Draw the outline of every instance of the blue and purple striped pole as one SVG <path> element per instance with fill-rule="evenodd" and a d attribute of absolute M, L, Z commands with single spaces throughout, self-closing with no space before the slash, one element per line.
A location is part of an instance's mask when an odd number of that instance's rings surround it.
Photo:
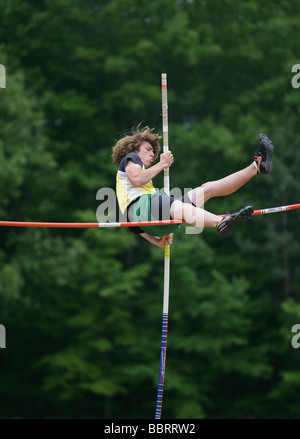
<path fill-rule="evenodd" d="M 168 313 L 163 313 L 162 326 L 161 350 L 160 365 L 159 374 L 159 378 L 157 394 L 157 398 L 155 415 L 155 419 L 160 419 L 161 417 L 162 406 L 164 386 L 165 372 L 166 354 L 167 342 L 168 320 Z"/>

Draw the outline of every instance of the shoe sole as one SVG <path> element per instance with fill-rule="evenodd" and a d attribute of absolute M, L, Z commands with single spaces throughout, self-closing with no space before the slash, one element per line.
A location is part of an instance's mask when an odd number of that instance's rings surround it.
<path fill-rule="evenodd" d="M 266 158 L 265 169 L 268 174 L 271 174 L 273 169 L 272 158 L 273 153 L 274 151 L 274 147 L 272 144 L 270 139 L 266 135 L 262 134 L 260 136 L 260 141 L 262 141 L 266 152 Z"/>
<path fill-rule="evenodd" d="M 251 206 L 247 206 L 239 211 L 234 218 L 232 218 L 231 222 L 224 227 L 220 232 L 223 236 L 227 235 L 233 227 L 242 222 L 246 222 L 247 221 L 251 218 L 254 211 L 254 208 Z"/>
<path fill-rule="evenodd" d="M 272 148 L 269 144 L 267 149 L 266 147 L 267 154 L 266 161 L 265 169 L 266 168 L 268 174 L 271 174 L 273 169 L 272 158 L 273 153 L 274 149 L 274 147 Z"/>

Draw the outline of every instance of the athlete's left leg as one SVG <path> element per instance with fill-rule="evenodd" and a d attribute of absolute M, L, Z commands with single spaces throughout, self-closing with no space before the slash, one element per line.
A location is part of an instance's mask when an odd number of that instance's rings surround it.
<path fill-rule="evenodd" d="M 216 181 L 210 181 L 200 186 L 189 191 L 187 194 L 189 198 L 197 207 L 201 207 L 208 200 L 213 197 L 224 196 L 229 195 L 233 193 L 245 184 L 254 177 L 257 173 L 257 168 L 253 162 L 252 164 L 245 168 Z"/>
<path fill-rule="evenodd" d="M 189 203 L 184 203 L 179 200 L 175 200 L 172 205 L 170 209 L 170 214 L 172 218 L 176 220 L 184 220 L 185 222 L 197 227 L 216 227 L 218 223 L 222 220 L 222 216 L 216 215 L 201 208 L 196 207 Z"/>

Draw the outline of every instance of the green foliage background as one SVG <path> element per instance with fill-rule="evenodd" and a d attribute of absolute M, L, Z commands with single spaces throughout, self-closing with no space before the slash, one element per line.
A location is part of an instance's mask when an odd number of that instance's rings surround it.
<path fill-rule="evenodd" d="M 257 149 L 259 133 L 266 132 L 276 146 L 273 175 L 255 178 L 232 196 L 207 202 L 206 209 L 219 213 L 252 204 L 256 209 L 299 202 L 300 134 L 300 90 L 292 87 L 292 66 L 300 62 L 300 6 L 297 0 L 204 1 L 198 0 L 72 0 L 0 0 L 0 63 L 6 67 L 6 89 L 0 89 L 0 219 L 26 221 L 96 222 L 97 192 L 102 187 L 114 187 L 116 170 L 111 161 L 111 148 L 119 137 L 142 121 L 161 133 L 161 72 L 168 74 L 169 141 L 176 160 L 170 171 L 172 187 L 191 188 L 247 166 Z M 7 329 L 7 349 L 0 349 L 0 418 L 153 418 L 159 369 L 163 281 L 163 251 L 126 230 L 1 228 L 0 233 L 0 321 Z M 170 313 L 163 418 L 298 418 L 300 409 L 300 352 L 291 347 L 292 325 L 300 323 L 299 210 L 287 213 L 258 217 L 234 230 L 225 240 L 209 228 L 199 235 L 185 234 L 184 226 L 177 232 L 171 250 Z M 156 187 L 162 186 L 162 175 L 155 180 Z"/>

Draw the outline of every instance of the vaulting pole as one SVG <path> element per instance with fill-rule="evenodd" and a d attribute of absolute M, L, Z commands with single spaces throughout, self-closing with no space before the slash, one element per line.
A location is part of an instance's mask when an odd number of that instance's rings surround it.
<path fill-rule="evenodd" d="M 164 281 L 163 304 L 162 332 L 161 343 L 161 347 L 160 364 L 157 397 L 155 416 L 155 419 L 160 419 L 161 415 L 165 373 L 166 353 L 167 343 L 168 321 L 169 297 L 170 260 L 170 245 L 166 244 L 165 246 L 164 263 Z M 163 72 L 161 76 L 162 96 L 162 107 L 163 129 L 163 152 L 165 153 L 169 151 L 168 138 L 168 113 L 167 90 L 167 75 Z M 164 191 L 168 196 L 170 193 L 169 168 L 164 170 Z"/>

